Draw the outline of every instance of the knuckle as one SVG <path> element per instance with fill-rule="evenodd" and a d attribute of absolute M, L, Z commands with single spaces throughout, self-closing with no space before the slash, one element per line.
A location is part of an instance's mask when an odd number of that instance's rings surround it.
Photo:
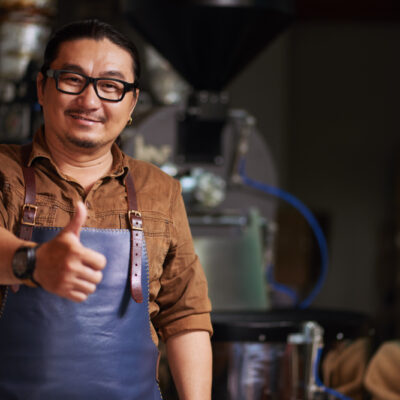
<path fill-rule="evenodd" d="M 97 272 L 95 276 L 95 282 L 96 284 L 100 283 L 103 278 L 103 273 L 101 271 L 97 271 Z"/>
<path fill-rule="evenodd" d="M 95 292 L 96 290 L 96 285 L 94 284 L 90 285 L 89 285 L 88 289 L 88 293 L 91 294 Z"/>
<path fill-rule="evenodd" d="M 107 260 L 105 256 L 103 255 L 101 255 L 100 264 L 101 268 L 104 268 L 106 266 Z"/>
<path fill-rule="evenodd" d="M 73 262 L 69 261 L 68 260 L 65 264 L 64 270 L 65 272 L 64 277 L 68 276 L 68 275 L 74 273 L 76 268 Z"/>
<path fill-rule="evenodd" d="M 78 303 L 80 303 L 84 302 L 87 298 L 88 296 L 83 294 L 82 295 L 76 296 L 73 297 L 72 300 Z"/>

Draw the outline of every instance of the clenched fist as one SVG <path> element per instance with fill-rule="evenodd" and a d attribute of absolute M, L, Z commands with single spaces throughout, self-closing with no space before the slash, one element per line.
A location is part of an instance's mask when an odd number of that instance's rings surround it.
<path fill-rule="evenodd" d="M 43 244 L 36 252 L 36 265 L 34 277 L 41 285 L 46 290 L 60 296 L 77 302 L 81 302 L 87 299 L 87 297 L 95 291 L 103 276 L 102 271 L 106 265 L 106 259 L 104 255 L 88 248 L 84 247 L 80 241 L 80 231 L 86 220 L 87 212 L 85 205 L 81 202 L 77 202 L 76 213 L 68 225 L 53 239 Z"/>

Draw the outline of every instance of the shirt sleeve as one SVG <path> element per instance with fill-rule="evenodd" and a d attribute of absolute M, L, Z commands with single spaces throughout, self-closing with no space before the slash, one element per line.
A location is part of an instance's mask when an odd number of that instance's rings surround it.
<path fill-rule="evenodd" d="M 4 184 L 3 180 L 0 175 L 0 227 L 7 228 L 8 213 L 7 212 L 4 202 Z"/>
<path fill-rule="evenodd" d="M 198 257 L 195 252 L 192 238 L 179 183 L 176 181 L 175 194 L 172 198 L 172 215 L 171 244 L 163 266 L 163 273 L 161 277 L 161 288 L 157 300 L 161 310 L 153 322 L 162 340 L 166 341 L 169 337 L 184 331 L 204 330 L 212 334 L 212 329 L 210 317 L 211 305 L 208 295 L 207 281 Z"/>

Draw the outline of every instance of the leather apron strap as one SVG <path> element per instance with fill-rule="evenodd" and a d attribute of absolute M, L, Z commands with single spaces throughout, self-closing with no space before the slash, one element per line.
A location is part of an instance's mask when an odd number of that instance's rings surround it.
<path fill-rule="evenodd" d="M 138 206 L 136 193 L 132 176 L 128 170 L 125 183 L 128 201 L 128 216 L 130 227 L 131 236 L 130 255 L 130 274 L 131 294 L 133 299 L 138 303 L 143 303 L 143 294 L 141 282 L 142 258 L 143 234 L 142 219 L 141 214 L 138 210 Z M 32 149 L 31 143 L 21 147 L 23 164 L 22 167 L 25 184 L 25 199 L 23 207 L 19 237 L 25 240 L 31 240 L 37 211 L 36 200 L 36 189 L 34 168 L 28 166 L 29 159 Z M 18 285 L 13 285 L 13 291 L 18 290 Z"/>
<path fill-rule="evenodd" d="M 128 211 L 128 216 L 131 234 L 130 257 L 130 272 L 131 294 L 134 300 L 138 303 L 143 303 L 143 296 L 141 284 L 142 259 L 143 227 L 141 214 L 138 210 L 136 192 L 133 179 L 131 174 L 128 170 L 125 183 L 127 192 L 129 210 Z"/>

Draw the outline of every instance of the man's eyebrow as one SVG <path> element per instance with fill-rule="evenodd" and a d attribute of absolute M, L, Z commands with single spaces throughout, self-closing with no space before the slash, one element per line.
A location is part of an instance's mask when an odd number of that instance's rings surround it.
<path fill-rule="evenodd" d="M 110 70 L 108 71 L 100 72 L 99 77 L 111 77 L 120 79 L 125 80 L 126 80 L 125 75 L 119 71 L 117 70 Z"/>
<path fill-rule="evenodd" d="M 65 63 L 63 64 L 62 64 L 60 69 L 73 71 L 78 72 L 84 74 L 84 72 L 83 68 L 78 65 L 75 64 Z"/>
<path fill-rule="evenodd" d="M 126 80 L 125 75 L 119 71 L 117 70 L 107 70 L 109 71 L 104 71 L 100 73 L 97 77 L 104 77 L 117 78 L 122 80 Z M 86 74 L 82 67 L 78 65 L 74 64 L 66 63 L 61 65 L 61 69 L 73 71 L 75 71 L 86 75 Z"/>

